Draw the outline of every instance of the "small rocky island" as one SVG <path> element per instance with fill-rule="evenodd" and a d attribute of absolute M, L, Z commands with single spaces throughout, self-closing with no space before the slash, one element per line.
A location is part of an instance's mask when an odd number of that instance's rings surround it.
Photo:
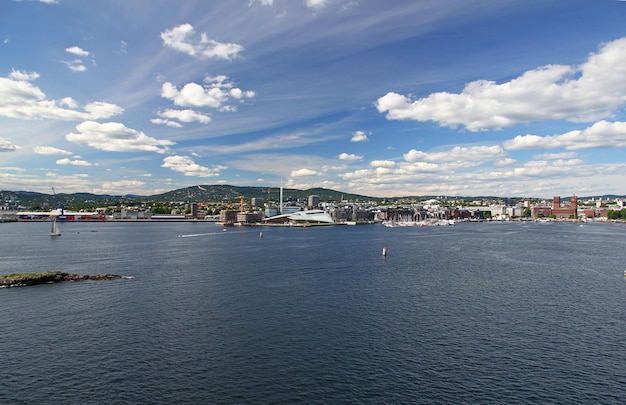
<path fill-rule="evenodd" d="M 0 288 L 15 287 L 29 286 L 41 284 L 48 284 L 66 281 L 99 280 L 109 280 L 123 278 L 123 276 L 109 273 L 92 275 L 82 274 L 75 274 L 58 271 L 48 271 L 50 272 L 12 274 L 0 276 Z"/>

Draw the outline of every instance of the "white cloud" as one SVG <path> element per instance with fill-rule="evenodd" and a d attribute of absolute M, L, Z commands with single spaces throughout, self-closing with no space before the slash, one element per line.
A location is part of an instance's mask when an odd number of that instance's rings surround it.
<path fill-rule="evenodd" d="M 256 95 L 253 91 L 243 91 L 238 88 L 234 88 L 232 82 L 225 76 L 212 77 L 206 76 L 204 86 L 193 82 L 185 84 L 180 91 L 172 83 L 168 82 L 163 83 L 161 94 L 162 97 L 173 101 L 175 105 L 186 107 L 209 107 L 224 111 L 236 111 L 235 107 L 226 105 L 226 103 L 232 99 L 241 100 L 252 98 Z"/>
<path fill-rule="evenodd" d="M 509 166 L 515 164 L 517 161 L 515 159 L 508 157 L 507 158 L 501 159 L 494 162 L 494 166 L 499 166 L 497 167 L 504 166 Z"/>
<path fill-rule="evenodd" d="M 515 168 L 511 174 L 517 177 L 526 176 L 546 178 L 552 176 L 570 176 L 573 170 L 580 171 L 580 169 L 585 163 L 579 159 L 557 159 L 559 160 L 547 161 L 546 160 L 540 161 L 533 161 L 525 162 L 522 166 Z"/>
<path fill-rule="evenodd" d="M 511 150 L 524 150 L 564 148 L 570 150 L 621 147 L 626 146 L 626 122 L 610 122 L 602 120 L 583 130 L 575 130 L 559 135 L 545 136 L 541 136 L 529 134 L 521 136 L 517 136 L 513 139 L 503 143 L 504 148 Z"/>
<path fill-rule="evenodd" d="M 66 61 L 60 61 L 65 64 L 66 64 L 67 67 L 74 72 L 83 72 L 87 70 L 86 66 L 85 66 L 83 61 L 80 59 L 74 59 L 76 60 Z"/>
<path fill-rule="evenodd" d="M 55 164 L 63 165 L 84 166 L 91 166 L 93 165 L 89 162 L 82 160 L 72 160 L 68 158 L 64 158 L 62 159 L 58 159 Z"/>
<path fill-rule="evenodd" d="M 72 152 L 54 147 L 46 146 L 37 146 L 33 148 L 34 153 L 44 155 L 70 155 L 73 153 Z"/>
<path fill-rule="evenodd" d="M 45 94 L 40 89 L 24 80 L 12 80 L 5 78 L 0 78 L 0 94 L 2 97 L 3 105 L 29 101 L 39 101 L 45 98 Z M 34 77 L 35 73 L 30 73 L 28 77 Z M 20 74 L 11 74 L 14 76 L 20 76 Z"/>
<path fill-rule="evenodd" d="M 363 157 L 358 155 L 345 153 L 340 153 L 342 154 L 338 155 L 338 159 L 342 160 L 351 161 L 359 161 L 363 159 Z"/>
<path fill-rule="evenodd" d="M 29 72 L 17 70 L 11 70 L 13 71 L 9 74 L 9 78 L 18 81 L 30 81 L 38 79 L 40 76 L 38 73 L 34 72 Z"/>
<path fill-rule="evenodd" d="M 471 131 L 505 128 L 520 123 L 545 120 L 562 119 L 576 122 L 589 121 L 610 117 L 626 100 L 626 37 L 601 45 L 599 53 L 591 54 L 586 62 L 578 66 L 550 65 L 526 72 L 509 82 L 498 84 L 492 81 L 482 80 L 469 83 L 459 95 L 445 92 L 434 93 L 424 98 L 414 100 L 410 97 L 391 92 L 377 100 L 376 105 L 379 112 L 386 112 L 388 120 L 402 120 L 433 121 L 444 127 L 454 128 L 462 126 Z"/>
<path fill-rule="evenodd" d="M 66 140 L 72 142 L 86 144 L 93 148 L 105 151 L 116 152 L 139 152 L 143 151 L 150 152 L 164 153 L 174 142 L 166 140 L 160 140 L 150 137 L 139 131 L 127 127 L 120 123 L 113 122 L 103 123 L 99 123 L 91 121 L 86 121 L 76 125 L 77 133 L 70 133 L 66 135 Z"/>
<path fill-rule="evenodd" d="M 178 122 L 166 119 L 158 118 L 154 118 L 149 121 L 152 123 L 160 125 L 165 125 L 171 127 L 177 128 L 181 128 L 184 126 Z"/>
<path fill-rule="evenodd" d="M 329 2 L 329 0 L 305 0 L 305 4 L 308 8 L 315 9 L 320 9 L 327 5 Z"/>
<path fill-rule="evenodd" d="M 502 159 L 506 156 L 506 152 L 499 146 L 484 146 L 464 147 L 456 146 L 451 149 L 443 152 L 427 153 L 413 149 L 403 155 L 404 159 L 408 162 L 425 162 L 448 163 L 458 163 L 467 162 L 480 163 Z"/>
<path fill-rule="evenodd" d="M 47 100 L 44 92 L 31 83 L 25 80 L 18 80 L 0 77 L 0 112 L 0 116 L 25 120 L 51 119 L 56 120 L 84 120 L 108 118 L 122 113 L 123 109 L 117 105 L 104 102 L 96 102 L 85 105 L 83 112 L 74 109 L 78 106 L 71 98 L 67 97 L 57 100 Z M 31 80 L 39 76 L 35 73 L 25 73 L 21 72 L 14 75 L 18 77 L 24 75 Z"/>
<path fill-rule="evenodd" d="M 117 49 L 113 50 L 114 53 L 119 54 L 123 54 L 127 53 L 127 42 L 123 40 L 121 40 L 118 45 Z"/>
<path fill-rule="evenodd" d="M 161 167 L 168 168 L 174 171 L 183 173 L 185 176 L 206 177 L 215 177 L 220 175 L 221 171 L 227 169 L 227 166 L 217 165 L 210 168 L 198 164 L 190 157 L 174 155 L 176 156 L 169 156 L 164 158 Z"/>
<path fill-rule="evenodd" d="M 389 160 L 375 160 L 370 162 L 370 166 L 375 167 L 391 168 L 395 166 L 396 164 L 396 162 Z"/>
<path fill-rule="evenodd" d="M 305 168 L 300 168 L 302 169 L 295 170 L 291 172 L 290 176 L 293 177 L 315 176 L 319 175 L 319 173 L 313 170 Z"/>
<path fill-rule="evenodd" d="M 67 48 L 64 50 L 68 53 L 81 57 L 85 57 L 89 56 L 90 53 L 77 46 L 73 46 L 68 48 Z"/>
<path fill-rule="evenodd" d="M 78 58 L 68 61 L 62 60 L 61 62 L 65 64 L 68 68 L 74 72 L 83 72 L 87 70 L 83 58 L 89 57 L 91 53 L 77 46 L 71 46 L 73 47 L 66 48 L 65 51 L 77 57 Z M 95 60 L 91 57 L 91 61 L 95 66 Z"/>
<path fill-rule="evenodd" d="M 60 3 L 59 0 L 13 0 L 17 2 L 28 1 L 34 1 L 43 3 L 48 4 L 58 4 Z"/>
<path fill-rule="evenodd" d="M 84 109 L 88 114 L 88 118 L 93 119 L 103 119 L 108 118 L 112 116 L 121 114 L 123 111 L 123 109 L 117 105 L 104 102 L 93 102 L 85 105 Z M 63 103 L 67 99 L 62 99 Z"/>
<path fill-rule="evenodd" d="M 207 37 L 206 33 L 201 33 L 199 39 L 195 34 L 194 27 L 190 24 L 186 23 L 165 31 L 160 34 L 164 44 L 169 47 L 180 52 L 201 60 L 212 59 L 220 59 L 231 60 L 238 57 L 239 53 L 243 51 L 244 47 L 235 43 L 221 43 Z"/>
<path fill-rule="evenodd" d="M 18 147 L 10 141 L 1 137 L 0 138 L 0 152 L 11 152 L 15 151 L 19 148 Z"/>
<path fill-rule="evenodd" d="M 61 107 L 62 106 L 70 108 L 75 108 L 78 106 L 76 102 L 70 97 L 66 97 L 59 100 L 58 99 L 58 103 Z"/>
<path fill-rule="evenodd" d="M 546 153 L 535 155 L 531 158 L 534 160 L 548 160 L 569 159 L 573 159 L 578 157 L 578 154 L 575 152 L 564 152 L 562 153 Z"/>
<path fill-rule="evenodd" d="M 274 4 L 274 0 L 260 0 L 260 3 L 265 6 L 272 6 Z M 256 1 L 254 0 L 250 0 L 249 5 L 250 6 Z"/>
<path fill-rule="evenodd" d="M 366 133 L 363 131 L 355 131 L 350 141 L 353 142 L 364 142 L 368 140 Z"/>
<path fill-rule="evenodd" d="M 101 194 L 109 194 L 113 193 L 120 194 L 127 194 L 131 189 L 134 194 L 138 188 L 142 187 L 145 183 L 141 181 L 133 180 L 121 180 L 119 181 L 114 181 L 106 182 L 102 183 L 101 188 L 93 190 L 95 192 Z"/>
<path fill-rule="evenodd" d="M 174 119 L 186 123 L 197 122 L 205 124 L 211 122 L 211 117 L 209 116 L 190 109 L 180 110 L 166 109 L 166 110 L 158 112 L 159 117 L 169 119 Z"/>

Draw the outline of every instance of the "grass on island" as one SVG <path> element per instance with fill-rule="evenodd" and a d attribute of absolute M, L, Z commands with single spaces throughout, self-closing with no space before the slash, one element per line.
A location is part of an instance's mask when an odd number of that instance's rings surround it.
<path fill-rule="evenodd" d="M 36 279 L 44 277 L 62 274 L 64 273 L 60 271 L 45 271 L 47 272 L 29 273 L 14 273 L 6 275 L 0 275 L 0 280 L 13 279 L 27 280 L 30 279 Z"/>

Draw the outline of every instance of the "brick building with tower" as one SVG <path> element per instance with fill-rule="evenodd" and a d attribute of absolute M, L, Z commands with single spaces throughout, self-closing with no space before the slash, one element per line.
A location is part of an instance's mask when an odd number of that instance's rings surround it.
<path fill-rule="evenodd" d="M 578 207 L 577 196 L 571 196 L 569 202 L 562 202 L 560 196 L 553 197 L 553 202 L 552 207 L 533 207 L 532 214 L 533 218 L 536 218 L 540 216 L 550 217 L 553 216 L 557 219 L 562 219 L 577 218 L 578 211 Z"/>

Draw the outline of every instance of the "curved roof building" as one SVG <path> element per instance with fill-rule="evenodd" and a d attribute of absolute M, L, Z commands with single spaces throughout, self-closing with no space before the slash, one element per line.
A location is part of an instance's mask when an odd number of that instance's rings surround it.
<path fill-rule="evenodd" d="M 298 225 L 327 225 L 334 224 L 334 221 L 328 213 L 322 210 L 307 210 L 305 211 L 298 211 L 293 213 L 280 215 L 266 218 L 266 222 L 271 223 L 280 223 L 289 222 Z"/>

